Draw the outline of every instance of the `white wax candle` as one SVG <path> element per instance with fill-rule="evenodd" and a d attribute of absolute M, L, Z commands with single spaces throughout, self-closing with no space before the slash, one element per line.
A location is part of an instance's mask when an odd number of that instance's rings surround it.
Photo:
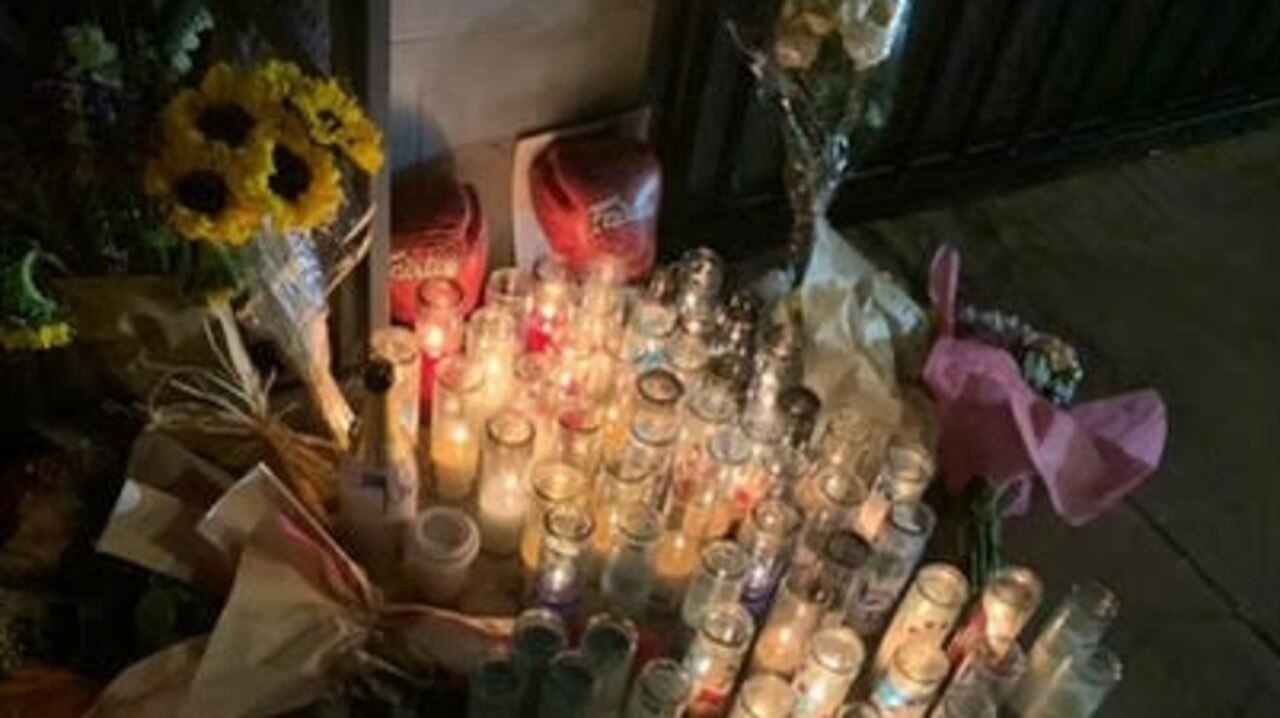
<path fill-rule="evenodd" d="M 518 475 L 509 474 L 494 478 L 481 489 L 478 501 L 479 520 L 484 551 L 498 555 L 508 555 L 514 553 L 519 546 L 521 531 L 529 501 Z"/>
<path fill-rule="evenodd" d="M 432 427 L 431 458 L 436 493 L 442 500 L 455 501 L 465 498 L 471 491 L 476 475 L 479 459 L 479 443 L 470 426 L 464 420 L 449 420 Z"/>

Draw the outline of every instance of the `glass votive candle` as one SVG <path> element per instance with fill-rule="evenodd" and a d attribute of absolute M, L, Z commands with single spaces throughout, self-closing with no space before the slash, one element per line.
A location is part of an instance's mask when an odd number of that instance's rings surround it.
<path fill-rule="evenodd" d="M 534 268 L 534 280 L 531 311 L 528 318 L 526 338 L 526 350 L 535 353 L 543 352 L 554 347 L 564 339 L 564 333 L 570 323 L 570 316 L 575 300 L 575 285 L 571 275 L 565 266 L 550 256 L 538 260 Z"/>
<path fill-rule="evenodd" d="M 655 475 L 643 465 L 628 463 L 617 464 L 607 462 L 597 476 L 593 499 L 596 528 L 593 536 L 595 552 L 602 558 L 612 549 L 616 525 L 622 512 L 632 505 L 640 504 L 648 506 L 651 502 Z"/>
<path fill-rule="evenodd" d="M 517 268 L 509 267 L 494 270 L 490 273 L 485 285 L 483 306 L 504 312 L 510 316 L 515 324 L 518 336 L 523 336 L 523 330 L 532 302 L 532 281 L 528 274 Z"/>
<path fill-rule="evenodd" d="M 821 400 L 814 391 L 805 386 L 793 385 L 783 390 L 779 397 L 779 408 L 783 421 L 783 442 L 788 448 L 799 451 L 806 451 L 810 444 L 822 405 Z"/>
<path fill-rule="evenodd" d="M 547 513 L 556 506 L 569 505 L 585 507 L 589 499 L 590 483 L 586 475 L 574 467 L 559 461 L 534 462 L 530 471 L 530 484 L 533 500 L 526 515 L 521 534 L 520 553 L 523 567 L 526 573 L 533 573 L 538 563 L 542 545 L 544 519 Z"/>
<path fill-rule="evenodd" d="M 891 506 L 896 503 L 920 503 L 931 481 L 934 469 L 933 461 L 927 449 L 919 445 L 898 442 L 890 444 L 885 462 L 860 510 L 858 529 L 870 541 L 875 541 L 889 515 Z"/>
<path fill-rule="evenodd" d="M 481 458 L 480 481 L 477 503 L 477 515 L 482 537 L 482 546 L 486 553 L 506 557 L 515 553 L 519 545 L 521 531 L 530 502 L 527 488 L 529 467 L 532 455 L 535 432 L 532 422 L 522 413 L 508 409 L 494 414 L 485 422 L 486 434 Z"/>
<path fill-rule="evenodd" d="M 863 701 L 857 702 L 843 707 L 838 715 L 842 718 L 882 718 L 880 711 L 873 704 Z"/>
<path fill-rule="evenodd" d="M 1049 681 L 1061 663 L 1071 656 L 1089 654 L 1095 651 L 1118 614 L 1120 605 L 1118 598 L 1109 588 L 1099 582 L 1086 582 L 1073 586 L 1067 597 L 1063 599 L 1042 629 L 1031 649 L 1026 673 L 1009 701 L 1011 706 L 1019 710 L 1024 709 Z"/>
<path fill-rule="evenodd" d="M 601 590 L 606 604 L 610 609 L 623 615 L 636 617 L 642 615 L 646 609 L 654 584 L 654 555 L 661 528 L 660 518 L 655 510 L 644 504 L 636 503 L 626 507 L 618 513 L 612 543 L 601 574 Z"/>
<path fill-rule="evenodd" d="M 665 350 L 666 365 L 686 387 L 696 386 L 701 379 L 709 361 L 709 357 L 706 345 L 702 337 L 682 331 L 677 331 L 669 338 Z"/>
<path fill-rule="evenodd" d="M 663 369 L 655 369 L 640 373 L 635 382 L 635 393 L 631 421 L 631 433 L 639 436 L 647 442 L 656 445 L 670 445 L 675 441 L 679 430 L 678 406 L 684 392 L 683 386 L 675 375 Z"/>
<path fill-rule="evenodd" d="M 471 567 L 479 550 L 480 542 L 479 531 L 474 521 L 462 511 L 451 507 L 432 507 L 421 512 L 410 525 L 406 543 L 404 563 L 408 581 L 417 597 L 430 604 L 443 605 L 454 603 L 462 592 L 469 578 Z"/>
<path fill-rule="evenodd" d="M 384 327 L 373 331 L 370 341 L 370 354 L 384 359 L 392 365 L 394 376 L 393 385 L 388 394 L 388 400 L 402 427 L 405 436 L 413 446 L 417 447 L 419 430 L 421 379 L 421 364 L 418 340 L 414 333 L 401 327 Z"/>
<path fill-rule="evenodd" d="M 908 640 L 899 645 L 884 675 L 880 678 L 872 692 L 871 701 L 879 711 L 883 718 L 923 718 L 950 671 L 950 663 L 945 652 L 930 642 L 919 640 Z"/>
<path fill-rule="evenodd" d="M 676 268 L 676 288 L 674 301 L 682 331 L 700 336 L 709 334 L 715 327 L 716 313 L 725 276 L 725 263 L 717 253 L 705 246 L 687 251 L 681 258 Z"/>
<path fill-rule="evenodd" d="M 464 338 L 462 305 L 463 293 L 457 283 L 449 279 L 436 277 L 423 280 L 418 288 L 418 310 L 415 327 L 422 355 L 426 358 L 436 359 L 458 353 L 462 348 Z"/>
<path fill-rule="evenodd" d="M 811 638 L 818 629 L 826 613 L 831 594 L 824 584 L 821 567 L 817 563 L 794 566 L 779 589 L 754 648 L 751 659 L 752 673 L 766 672 L 790 678 L 805 658 Z"/>
<path fill-rule="evenodd" d="M 681 617 L 686 627 L 695 632 L 708 611 L 721 604 L 738 604 L 749 565 L 749 557 L 740 545 L 729 540 L 718 540 L 708 544 L 702 549 L 700 566 L 689 582 L 681 608 Z"/>
<path fill-rule="evenodd" d="M 793 551 L 801 520 L 798 510 L 784 501 L 776 499 L 767 499 L 757 504 L 742 527 L 738 540 L 749 557 L 749 566 L 741 598 L 750 612 L 758 619 L 762 618 L 772 598 L 780 578 L 784 574 Z"/>
<path fill-rule="evenodd" d="M 822 552 L 826 543 L 835 532 L 851 527 L 856 519 L 858 510 L 866 495 L 866 490 L 853 476 L 840 472 L 823 473 L 817 480 L 808 502 L 801 505 L 805 515 L 795 559 L 797 563 L 805 563 L 816 559 Z"/>
<path fill-rule="evenodd" d="M 532 608 L 522 612 L 517 616 L 513 629 L 513 652 L 512 659 L 519 675 L 522 688 L 521 704 L 531 712 L 539 703 L 539 697 L 547 669 L 553 658 L 568 646 L 568 632 L 563 620 L 557 613 L 541 608 Z"/>
<path fill-rule="evenodd" d="M 460 502 L 471 493 L 477 472 L 481 447 L 480 426 L 477 420 L 476 403 L 483 378 L 479 368 L 462 356 L 452 356 L 441 361 L 436 368 L 431 431 L 430 456 L 435 495 L 440 499 L 449 502 Z"/>
<path fill-rule="evenodd" d="M 554 657 L 546 671 L 545 684 L 540 693 L 539 705 L 537 714 L 538 718 L 588 718 L 592 697 L 596 684 L 596 677 L 591 660 L 586 653 L 580 650 L 566 650 Z"/>
<path fill-rule="evenodd" d="M 552 360 L 547 354 L 520 354 L 514 362 L 514 382 L 511 402 L 513 407 L 522 411 L 533 421 L 536 431 L 534 451 L 534 461 L 556 458 L 556 409 L 549 386 Z"/>
<path fill-rule="evenodd" d="M 999 570 L 993 575 L 965 625 L 956 635 L 948 649 L 952 662 L 958 665 L 969 655 L 985 645 L 989 649 L 994 660 L 1001 660 L 1014 645 L 1023 629 L 1033 616 L 1040 603 L 1042 595 L 1042 582 L 1032 570 L 1023 567 L 1011 566 Z"/>
<path fill-rule="evenodd" d="M 594 476 L 599 468 L 603 443 L 601 413 L 593 408 L 585 407 L 570 407 L 560 412 L 557 420 L 559 451 L 559 460 L 578 468 L 589 476 Z"/>
<path fill-rule="evenodd" d="M 505 656 L 488 656 L 482 660 L 472 672 L 468 682 L 468 699 L 466 713 L 467 718 L 518 718 L 521 709 L 522 689 L 519 673 L 512 658 Z"/>
<path fill-rule="evenodd" d="M 479 366 L 482 373 L 482 384 L 478 391 L 477 405 L 480 416 L 488 416 L 506 404 L 513 390 L 514 374 L 514 363 L 518 350 L 515 322 L 509 314 L 497 309 L 481 308 L 471 315 L 466 328 L 466 351 L 470 360 Z"/>
<path fill-rule="evenodd" d="M 699 718 L 723 715 L 729 707 L 737 675 L 752 638 L 754 628 L 751 617 L 742 606 L 736 603 L 725 603 L 714 606 L 704 614 L 697 633 L 685 657 L 684 665 L 691 678 L 692 694 L 687 714 L 693 718 Z"/>
<path fill-rule="evenodd" d="M 878 677 L 886 668 L 896 648 L 906 640 L 924 640 L 941 647 L 956 624 L 969 596 L 969 584 L 967 578 L 955 567 L 942 563 L 933 563 L 922 567 L 909 587 L 880 643 L 874 665 L 874 675 Z"/>
<path fill-rule="evenodd" d="M 738 427 L 727 427 L 717 431 L 708 444 L 710 463 L 715 468 L 719 494 L 709 531 L 710 535 L 718 537 L 728 536 L 748 513 L 762 493 L 762 487 L 756 485 L 751 460 L 751 443 Z"/>
<path fill-rule="evenodd" d="M 728 718 L 789 718 L 796 704 L 797 698 L 796 690 L 786 681 L 772 674 L 760 674 L 747 679 L 740 688 L 733 710 Z"/>
<path fill-rule="evenodd" d="M 563 505 L 552 508 L 544 518 L 543 527 L 544 535 L 538 564 L 533 581 L 533 598 L 540 606 L 554 610 L 569 618 L 575 615 L 583 598 L 589 569 L 589 544 L 593 523 L 590 514 L 581 506 Z"/>
<path fill-rule="evenodd" d="M 902 591 L 910 580 L 936 525 L 936 516 L 929 504 L 917 502 L 898 502 L 893 505 L 888 519 L 873 544 L 874 557 L 864 575 L 865 585 L 852 595 L 852 601 L 843 607 L 844 622 L 868 638 L 880 635 Z"/>
<path fill-rule="evenodd" d="M 950 682 L 948 690 L 969 690 L 985 692 L 991 695 L 998 704 L 1002 704 L 1012 693 L 1015 687 L 1025 674 L 1027 669 L 1027 656 L 1018 644 L 1014 643 L 1005 653 L 1003 657 L 997 658 L 989 647 L 983 646 L 968 655 L 956 668 Z"/>
<path fill-rule="evenodd" d="M 1105 647 L 1099 646 L 1096 650 L 1088 654 L 1070 656 L 1059 665 L 1050 679 L 1022 713 L 1023 718 L 1089 718 L 1095 714 L 1107 697 L 1123 678 L 1123 666 L 1121 660 L 1115 653 Z"/>
<path fill-rule="evenodd" d="M 997 702 L 988 691 L 979 686 L 957 686 L 953 684 L 946 690 L 929 716 L 933 718 L 997 718 L 998 714 Z"/>
<path fill-rule="evenodd" d="M 632 687 L 625 714 L 626 718 L 680 718 L 683 714 L 691 695 L 692 685 L 689 674 L 681 664 L 671 659 L 662 658 L 648 661 L 641 670 Z"/>
<path fill-rule="evenodd" d="M 627 321 L 620 350 L 620 357 L 626 362 L 641 369 L 656 368 L 665 362 L 664 349 L 676 326 L 676 313 L 671 307 L 647 295 L 642 295 L 633 306 Z"/>
<path fill-rule="evenodd" d="M 582 650 L 586 653 L 596 674 L 596 681 L 588 716 L 615 716 L 619 714 L 627 687 L 638 642 L 638 635 L 635 624 L 625 618 L 608 614 L 596 614 L 589 619 L 581 641 Z"/>
<path fill-rule="evenodd" d="M 833 627 L 820 630 L 812 638 L 807 659 L 795 677 L 794 684 L 799 698 L 792 714 L 793 718 L 833 718 L 843 703 L 861 668 L 865 655 L 863 644 L 856 632 L 846 627 Z"/>

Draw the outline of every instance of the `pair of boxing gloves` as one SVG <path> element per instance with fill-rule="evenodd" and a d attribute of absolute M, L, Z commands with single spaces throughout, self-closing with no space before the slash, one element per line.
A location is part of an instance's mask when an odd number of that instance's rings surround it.
<path fill-rule="evenodd" d="M 532 162 L 529 178 L 533 209 L 546 236 L 551 253 L 576 272 L 584 273 L 606 261 L 621 269 L 627 279 L 639 278 L 651 269 L 656 256 L 656 235 L 662 184 L 659 164 L 649 147 L 638 140 L 612 135 L 591 135 L 557 139 L 547 146 Z M 428 277 L 452 278 L 462 290 L 466 312 L 478 304 L 486 276 L 488 253 L 486 224 L 475 189 L 469 185 L 450 182 L 429 191 L 414 220 L 398 220 L 392 241 L 390 282 L 392 311 L 395 322 L 412 326 L 415 314 L 417 286 Z"/>

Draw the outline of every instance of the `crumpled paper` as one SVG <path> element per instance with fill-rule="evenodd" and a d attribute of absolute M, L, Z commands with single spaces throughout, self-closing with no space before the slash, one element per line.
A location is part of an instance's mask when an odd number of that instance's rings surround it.
<path fill-rule="evenodd" d="M 205 537 L 236 569 L 229 598 L 211 635 L 173 646 L 127 669 L 106 689 L 90 716 L 97 718 L 164 716 L 168 718 L 240 718 L 269 715 L 311 704 L 344 679 L 378 669 L 410 677 L 423 676 L 437 668 L 459 673 L 467 671 L 481 655 L 510 638 L 511 620 L 476 618 L 428 606 L 390 604 L 317 521 L 310 517 L 269 470 L 260 465 L 224 493 L 196 522 L 181 529 Z M 117 540 L 111 552 L 131 559 L 130 546 Z M 110 522 L 128 521 L 117 512 Z M 155 498 L 143 493 L 143 504 Z M 124 507 L 138 515 L 139 507 Z"/>
<path fill-rule="evenodd" d="M 900 386 L 899 377 L 913 377 L 923 362 L 929 339 L 929 317 L 902 287 L 847 242 L 825 219 L 817 223 L 812 256 L 798 291 L 805 329 L 805 384 L 824 399 L 823 415 L 827 417 L 847 406 L 856 405 L 860 414 L 885 426 L 917 426 L 927 423 L 929 413 L 922 400 Z"/>
<path fill-rule="evenodd" d="M 1167 410 L 1158 392 L 1144 390 L 1082 404 L 1068 411 L 1057 408 L 1027 385 L 1016 362 L 1005 350 L 952 336 L 960 267 L 959 251 L 945 246 L 936 253 L 931 270 L 931 293 L 939 320 L 939 336 L 924 368 L 924 380 L 937 403 L 940 426 L 940 464 L 950 490 L 960 492 L 973 477 L 986 476 L 1015 489 L 1012 511 L 1023 512 L 1029 506 L 1034 476 L 1040 476 L 1057 514 L 1076 527 L 1097 517 L 1139 486 L 1159 465 L 1167 435 Z"/>

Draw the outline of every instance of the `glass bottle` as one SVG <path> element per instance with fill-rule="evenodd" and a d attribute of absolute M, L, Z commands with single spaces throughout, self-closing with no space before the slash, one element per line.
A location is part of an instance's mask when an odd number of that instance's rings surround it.
<path fill-rule="evenodd" d="M 641 616 L 646 609 L 654 583 L 654 554 L 661 527 L 660 518 L 655 510 L 645 504 L 634 503 L 619 512 L 611 548 L 601 574 L 601 590 L 607 606 L 619 614 L 635 617 Z"/>
<path fill-rule="evenodd" d="M 880 643 L 874 665 L 874 675 L 879 676 L 885 670 L 894 651 L 906 639 L 923 639 L 941 647 L 957 622 L 969 596 L 969 583 L 964 574 L 950 564 L 934 563 L 922 567 L 909 587 Z"/>
<path fill-rule="evenodd" d="M 599 468 L 602 442 L 600 412 L 591 407 L 572 406 L 560 412 L 557 421 L 560 460 L 578 468 L 587 476 L 595 476 Z"/>
<path fill-rule="evenodd" d="M 793 718 L 833 718 L 849 692 L 861 668 L 865 655 L 863 643 L 855 631 L 844 627 L 829 627 L 817 632 L 810 643 L 808 657 L 796 676 L 794 683 L 799 698 L 792 714 Z"/>
<path fill-rule="evenodd" d="M 515 322 L 509 314 L 499 309 L 481 308 L 472 313 L 466 328 L 466 351 L 471 361 L 479 366 L 482 373 L 482 384 L 478 391 L 477 409 L 481 417 L 486 417 L 508 403 L 513 390 L 515 358 L 518 352 L 518 343 Z"/>
<path fill-rule="evenodd" d="M 702 619 L 696 635 L 685 657 L 684 665 L 691 678 L 692 694 L 687 714 L 692 718 L 700 718 L 723 715 L 729 706 L 738 673 L 753 635 L 753 622 L 745 609 L 735 602 L 716 605 L 706 612 Z"/>
<path fill-rule="evenodd" d="M 437 359 L 458 353 L 462 348 L 464 337 L 463 331 L 462 290 L 455 281 L 444 278 L 435 277 L 422 280 L 418 290 L 418 310 L 415 327 L 422 355 L 426 358 Z"/>
<path fill-rule="evenodd" d="M 477 407 L 483 376 L 479 367 L 462 355 L 446 357 L 437 364 L 433 402 L 430 454 L 435 496 L 446 502 L 461 502 L 471 493 L 477 473 L 481 445 L 480 428 Z"/>
<path fill-rule="evenodd" d="M 473 671 L 468 682 L 467 718 L 519 718 L 521 706 L 521 687 L 520 676 L 514 661 L 507 656 L 494 656 L 485 657 Z"/>
<path fill-rule="evenodd" d="M 871 701 L 880 712 L 882 718 L 923 718 L 950 671 L 950 663 L 945 652 L 930 642 L 922 640 L 908 640 L 898 646 L 886 672 L 879 680 L 872 692 Z"/>
<path fill-rule="evenodd" d="M 523 413 L 508 408 L 495 414 L 486 421 L 485 442 L 481 455 L 480 482 L 477 505 L 477 514 L 482 536 L 483 550 L 497 556 L 513 555 L 519 546 L 520 536 L 525 516 L 529 509 L 528 475 L 536 432 L 532 423 Z"/>
<path fill-rule="evenodd" d="M 341 533 L 355 557 L 377 577 L 384 579 L 394 574 L 404 531 L 416 514 L 419 479 L 412 449 L 404 435 L 389 394 L 394 384 L 394 367 L 386 360 L 374 358 L 366 364 L 362 377 L 366 394 L 359 421 L 354 430 L 351 453 L 344 459 L 338 484 L 339 515 L 338 524 Z"/>
<path fill-rule="evenodd" d="M 927 449 L 919 445 L 896 443 L 889 445 L 884 466 L 877 476 L 866 500 L 861 507 L 859 517 L 859 529 L 868 540 L 875 540 L 889 515 L 892 505 L 896 503 L 920 503 L 932 479 L 934 470 L 933 461 Z"/>
<path fill-rule="evenodd" d="M 1074 585 L 1045 624 L 1030 651 L 1027 671 L 1010 699 L 1010 706 L 1023 711 L 1038 693 L 1042 692 L 1059 666 L 1069 657 L 1089 654 L 1096 650 L 1118 614 L 1120 603 L 1114 592 L 1101 583 L 1091 581 Z"/>
<path fill-rule="evenodd" d="M 528 574 L 534 571 L 538 563 L 541 551 L 545 516 L 553 508 L 559 506 L 571 506 L 586 507 L 589 499 L 590 483 L 585 475 L 576 468 L 558 461 L 535 462 L 530 472 L 533 500 L 522 527 L 520 553 L 523 567 Z"/>
<path fill-rule="evenodd" d="M 590 658 L 582 650 L 566 650 L 555 656 L 546 670 L 545 685 L 541 690 L 537 718 L 589 718 L 591 702 L 596 685 L 596 675 Z"/>
<path fill-rule="evenodd" d="M 419 342 L 415 334 L 405 328 L 392 326 L 373 330 L 370 341 L 370 356 L 382 358 L 390 363 L 394 370 L 394 380 L 389 399 L 396 414 L 399 418 L 404 435 L 411 446 L 417 446 L 420 419 L 421 365 Z"/>
<path fill-rule="evenodd" d="M 659 658 L 646 663 L 633 685 L 625 714 L 626 718 L 679 718 L 683 713 L 691 695 L 692 685 L 690 675 L 681 664 L 671 659 Z"/>
<path fill-rule="evenodd" d="M 893 505 L 888 520 L 873 544 L 874 556 L 864 576 L 864 583 L 843 609 L 844 621 L 866 638 L 878 636 L 883 629 L 902 591 L 910 580 L 936 525 L 936 515 L 928 504 L 915 502 L 908 503 L 900 502 Z"/>
<path fill-rule="evenodd" d="M 797 701 L 796 690 L 787 682 L 773 674 L 760 674 L 747 679 L 741 686 L 732 712 L 728 718 L 789 718 Z"/>
<path fill-rule="evenodd" d="M 998 570 L 989 581 L 978 604 L 972 611 L 965 625 L 956 635 L 947 650 L 953 663 L 960 664 L 970 654 L 984 645 L 989 648 L 994 659 L 998 661 L 1014 646 L 1021 632 L 1038 608 L 1042 595 L 1042 584 L 1034 572 L 1027 568 L 1012 566 Z"/>
<path fill-rule="evenodd" d="M 1100 646 L 1091 653 L 1068 656 L 1054 671 L 1052 675 L 1022 713 L 1023 718 L 1089 718 L 1095 714 L 1106 698 L 1122 679 L 1123 665 L 1120 658 L 1113 652 L 1105 647 Z"/>
<path fill-rule="evenodd" d="M 776 499 L 766 499 L 755 506 L 739 533 L 738 540 L 749 557 L 749 567 L 742 594 L 744 604 L 757 620 L 763 618 L 779 580 L 786 570 L 795 546 L 801 520 L 798 510 L 786 502 Z"/>
<path fill-rule="evenodd" d="M 558 345 L 564 338 L 564 333 L 571 322 L 571 314 L 575 300 L 575 287 L 572 277 L 567 268 L 552 257 L 547 256 L 538 260 L 534 268 L 534 282 L 531 308 L 527 324 L 525 349 L 532 353 L 541 353 Z"/>
<path fill-rule="evenodd" d="M 547 669 L 553 658 L 568 646 L 568 632 L 563 620 L 557 613 L 541 608 L 531 608 L 522 612 L 517 616 L 513 629 L 513 662 L 519 676 L 522 689 L 522 713 L 531 715 L 540 701 L 540 695 Z"/>
<path fill-rule="evenodd" d="M 696 631 L 706 613 L 717 605 L 732 603 L 736 605 L 741 595 L 749 564 L 749 557 L 740 545 L 728 540 L 719 540 L 708 544 L 702 549 L 700 567 L 689 582 L 681 608 L 681 616 L 684 623 L 691 631 Z"/>
<path fill-rule="evenodd" d="M 589 542 L 593 524 L 590 514 L 580 506 L 563 505 L 552 508 L 544 517 L 543 526 L 544 536 L 538 564 L 533 583 L 533 598 L 540 606 L 557 611 L 568 618 L 575 615 L 583 599 L 589 567 Z"/>
<path fill-rule="evenodd" d="M 628 619 L 608 614 L 596 614 L 588 620 L 582 639 L 582 649 L 590 660 L 596 674 L 596 683 L 588 713 L 593 718 L 610 718 L 618 715 L 622 705 L 638 643 L 638 633 L 635 625 Z"/>
<path fill-rule="evenodd" d="M 516 267 L 493 269 L 486 282 L 484 293 L 484 307 L 504 312 L 512 318 L 518 337 L 524 336 L 524 328 L 532 303 L 532 281 L 528 274 Z"/>

